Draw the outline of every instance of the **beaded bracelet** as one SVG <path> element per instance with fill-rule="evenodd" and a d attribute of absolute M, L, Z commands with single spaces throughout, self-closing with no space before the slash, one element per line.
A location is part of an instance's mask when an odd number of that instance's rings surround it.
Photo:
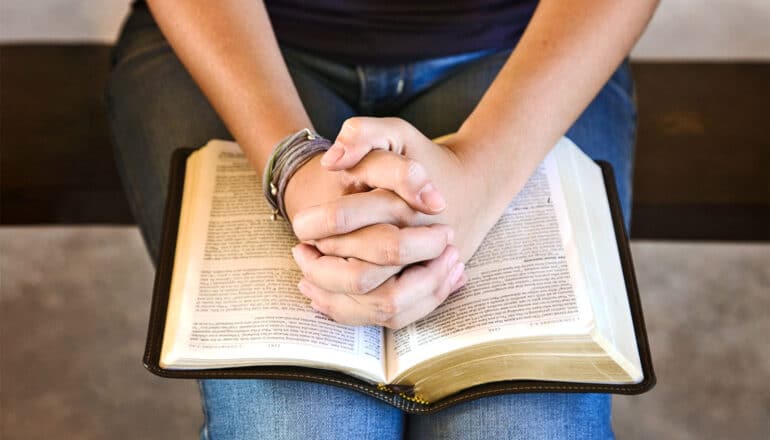
<path fill-rule="evenodd" d="M 264 194 L 273 211 L 272 216 L 273 221 L 278 214 L 288 221 L 288 216 L 285 209 L 284 200 L 285 191 L 289 180 L 297 170 L 314 156 L 329 149 L 333 143 L 307 127 L 299 131 L 284 138 L 275 145 L 268 160 L 263 176 L 263 188 Z"/>

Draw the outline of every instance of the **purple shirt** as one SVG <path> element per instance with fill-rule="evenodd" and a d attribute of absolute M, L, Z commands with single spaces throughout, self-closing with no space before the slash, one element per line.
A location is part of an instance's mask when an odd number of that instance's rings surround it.
<path fill-rule="evenodd" d="M 326 56 L 340 62 L 370 64 L 403 63 L 419 59 L 443 56 L 484 49 L 513 47 L 528 24 L 538 0 L 385 0 L 377 1 L 355 0 L 266 0 L 265 3 L 277 38 L 280 43 Z"/>

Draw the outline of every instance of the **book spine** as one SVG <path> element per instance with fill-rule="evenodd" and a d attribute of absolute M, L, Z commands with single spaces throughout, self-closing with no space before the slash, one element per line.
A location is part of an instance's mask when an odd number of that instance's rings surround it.
<path fill-rule="evenodd" d="M 403 399 L 408 401 L 424 405 L 429 405 L 430 403 L 419 395 L 415 393 L 414 386 L 406 385 L 397 385 L 393 384 L 389 385 L 383 384 L 378 384 L 377 386 L 378 390 L 389 393 L 397 395 Z"/>

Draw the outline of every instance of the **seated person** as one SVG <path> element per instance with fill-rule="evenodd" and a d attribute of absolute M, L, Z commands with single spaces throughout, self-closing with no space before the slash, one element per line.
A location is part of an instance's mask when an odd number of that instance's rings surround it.
<path fill-rule="evenodd" d="M 355 325 L 376 324 L 399 328 L 427 315 L 464 282 L 463 266 L 557 140 L 566 134 L 592 158 L 607 160 L 614 168 L 625 221 L 629 221 L 636 112 L 627 55 L 654 11 L 656 1 L 622 2 L 599 0 L 576 2 L 554 0 L 379 2 L 313 2 L 300 6 L 288 1 L 196 0 L 181 2 L 157 0 L 135 3 L 115 47 L 107 97 L 116 157 L 129 200 L 153 260 L 157 258 L 171 152 L 179 146 L 202 146 L 212 138 L 235 139 L 258 172 L 262 172 L 276 142 L 307 127 L 334 142 L 329 150 L 312 158 L 291 176 L 284 195 L 286 214 L 299 238 L 315 239 L 296 247 L 293 255 L 306 277 L 300 288 L 316 308 L 338 322 Z M 314 383 L 274 380 L 201 380 L 200 387 L 205 418 L 201 438 L 379 438 L 481 438 L 612 438 L 609 394 L 510 394 L 467 402 L 429 416 L 414 416 L 354 391 Z M 344 209 L 344 222 L 317 221 L 338 209 Z M 361 181 L 339 178 L 357 173 Z M 438 144 L 430 139 L 453 133 Z"/>

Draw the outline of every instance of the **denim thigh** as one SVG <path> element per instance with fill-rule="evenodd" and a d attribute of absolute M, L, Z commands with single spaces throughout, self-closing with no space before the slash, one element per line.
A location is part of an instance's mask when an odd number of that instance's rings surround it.
<path fill-rule="evenodd" d="M 408 438 L 444 438 L 448 439 L 503 438 L 549 439 L 554 438 L 612 438 L 610 415 L 611 396 L 606 394 L 518 394 L 482 399 L 460 405 L 432 416 L 407 416 Z M 614 73 L 608 82 L 566 133 L 590 158 L 608 161 L 613 167 L 626 226 L 630 225 L 631 190 L 636 124 L 636 109 L 630 68 L 627 59 Z M 474 108 L 509 57 L 511 50 L 504 50 L 473 61 L 404 106 L 398 115 L 411 123 L 430 138 L 456 131 Z"/>
<path fill-rule="evenodd" d="M 629 64 L 626 59 L 566 133 L 587 155 L 596 160 L 605 160 L 612 164 L 626 226 L 630 225 L 632 190 L 631 186 L 635 145 L 636 123 L 636 110 L 633 81 Z M 510 55 L 512 49 L 505 49 L 475 60 L 463 66 L 425 92 L 415 97 L 399 111 L 398 116 L 410 122 L 429 138 L 435 137 L 456 131 L 473 110 Z"/>
<path fill-rule="evenodd" d="M 113 65 L 105 95 L 112 132 L 115 157 L 129 202 L 154 263 L 158 254 L 170 159 L 173 150 L 182 146 L 202 146 L 212 138 L 231 139 L 229 132 L 173 52 L 145 8 L 136 8 L 124 25 L 119 40 L 112 53 Z M 387 433 L 394 433 L 393 438 L 400 438 L 403 415 L 399 410 L 362 394 L 330 386 L 303 382 L 256 380 L 220 381 L 200 381 L 206 419 L 202 433 L 206 438 L 333 438 L 341 434 L 348 438 L 390 438 Z M 287 65 L 303 102 L 316 129 L 324 136 L 334 138 L 344 119 L 354 115 L 349 105 L 324 86 L 315 74 L 289 54 L 285 54 Z"/>
<path fill-rule="evenodd" d="M 608 395 L 577 393 L 525 393 L 503 395 L 484 398 L 454 406 L 430 416 L 408 416 L 407 420 L 406 439 L 413 440 L 425 439 L 448 440 L 609 440 L 614 438 L 610 422 L 610 410 L 611 402 Z"/>
<path fill-rule="evenodd" d="M 116 162 L 130 207 L 139 226 L 153 262 L 156 263 L 159 250 L 162 221 L 168 182 L 170 159 L 174 150 L 180 147 L 200 147 L 213 138 L 232 139 L 231 135 L 169 46 L 146 8 L 136 7 L 124 24 L 118 41 L 112 52 L 112 66 L 105 93 L 108 117 L 110 123 Z"/>
<path fill-rule="evenodd" d="M 400 410 L 385 403 L 352 390 L 308 382 L 277 380 L 236 380 L 205 380 L 199 382 L 204 409 L 205 423 L 201 433 L 201 440 L 236 439 L 304 440 L 319 439 L 354 439 L 391 440 L 401 439 L 403 434 L 404 416 Z"/>
<path fill-rule="evenodd" d="M 170 159 L 174 150 L 180 147 L 201 147 L 213 138 L 232 140 L 232 136 L 168 44 L 146 7 L 135 7 L 123 27 L 118 41 L 112 52 L 112 67 L 105 93 L 105 97 L 116 161 L 130 206 L 154 264 L 159 251 L 161 227 L 167 189 Z M 325 137 L 334 139 L 344 119 L 354 115 L 351 106 L 326 85 L 322 77 L 288 49 L 282 48 L 288 68 L 301 99 L 315 129 Z"/>

